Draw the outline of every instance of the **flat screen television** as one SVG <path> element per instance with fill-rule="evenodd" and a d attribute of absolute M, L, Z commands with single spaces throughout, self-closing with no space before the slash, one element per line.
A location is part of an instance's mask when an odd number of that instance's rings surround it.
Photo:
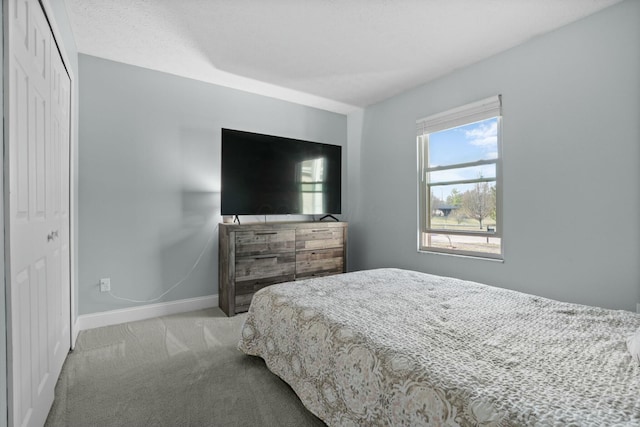
<path fill-rule="evenodd" d="M 341 214 L 341 146 L 248 132 L 223 128 L 221 147 L 221 215 L 267 215 L 290 214 L 319 215 Z"/>

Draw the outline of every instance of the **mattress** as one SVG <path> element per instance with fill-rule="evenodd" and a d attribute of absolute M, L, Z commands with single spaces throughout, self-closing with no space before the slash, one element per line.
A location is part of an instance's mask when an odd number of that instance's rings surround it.
<path fill-rule="evenodd" d="M 472 282 L 397 269 L 377 269 L 274 285 L 263 289 L 255 294 L 244 325 L 238 348 L 247 354 L 263 358 L 268 368 L 290 385 L 307 408 L 330 426 L 371 425 L 413 426 L 426 425 L 459 426 L 640 425 L 640 368 L 627 349 L 625 339 L 640 326 L 640 314 L 560 302 L 531 295 Z"/>

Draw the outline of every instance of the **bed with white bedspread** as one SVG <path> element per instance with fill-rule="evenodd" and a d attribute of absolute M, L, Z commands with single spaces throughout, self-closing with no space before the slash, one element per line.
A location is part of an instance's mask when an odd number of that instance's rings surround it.
<path fill-rule="evenodd" d="M 245 353 L 263 358 L 268 368 L 291 386 L 307 408 L 330 426 L 373 425 L 414 426 L 525 426 L 568 425 L 585 426 L 640 425 L 640 368 L 627 349 L 625 339 L 640 327 L 640 314 L 565 303 L 513 291 L 456 279 L 397 269 L 378 269 L 275 285 L 263 289 L 255 294 L 245 322 L 239 347 Z"/>

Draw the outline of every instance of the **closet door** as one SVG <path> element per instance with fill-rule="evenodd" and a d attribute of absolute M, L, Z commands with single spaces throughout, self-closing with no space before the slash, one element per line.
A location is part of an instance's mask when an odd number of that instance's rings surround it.
<path fill-rule="evenodd" d="M 52 220 L 56 225 L 56 232 L 54 238 L 55 246 L 58 251 L 54 264 L 59 267 L 61 271 L 55 273 L 58 286 L 54 292 L 56 299 L 51 305 L 49 320 L 55 340 L 56 347 L 51 349 L 54 360 L 53 366 L 62 367 L 70 348 L 71 297 L 70 256 L 70 117 L 71 84 L 70 80 L 52 36 L 51 67 L 51 105 L 52 169 L 53 195 Z"/>
<path fill-rule="evenodd" d="M 9 199 L 5 227 L 8 246 L 6 267 L 8 298 L 8 370 L 9 424 L 15 426 L 42 426 L 53 401 L 55 384 L 70 346 L 69 219 L 69 80 L 63 66 L 45 15 L 37 0 L 9 0 L 8 5 L 8 109 L 8 164 L 5 178 L 9 189 Z"/>

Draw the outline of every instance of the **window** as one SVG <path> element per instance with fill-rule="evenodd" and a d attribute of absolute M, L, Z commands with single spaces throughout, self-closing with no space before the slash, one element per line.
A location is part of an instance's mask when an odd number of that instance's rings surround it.
<path fill-rule="evenodd" d="M 417 132 L 419 175 L 419 251 L 448 253 L 498 259 L 503 258 L 501 212 L 501 99 L 499 95 L 484 100 L 422 119 L 417 121 Z"/>

